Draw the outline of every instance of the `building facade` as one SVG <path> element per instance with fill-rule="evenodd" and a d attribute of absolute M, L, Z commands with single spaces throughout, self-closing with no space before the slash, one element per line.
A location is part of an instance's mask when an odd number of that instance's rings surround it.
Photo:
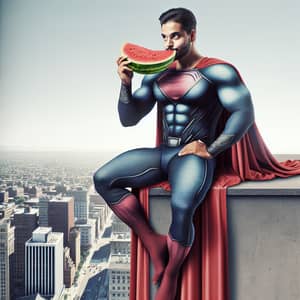
<path fill-rule="evenodd" d="M 17 210 L 14 215 L 15 236 L 15 240 L 14 244 L 15 246 L 14 261 L 14 270 L 13 274 L 14 280 L 13 280 L 15 288 L 15 296 L 25 296 L 25 244 L 31 237 L 33 232 L 38 226 L 38 210 L 34 209 L 26 208 L 21 210 Z"/>
<path fill-rule="evenodd" d="M 95 231 L 96 221 L 93 219 L 89 219 L 86 224 L 76 224 L 76 228 L 80 231 L 80 240 L 82 249 L 85 250 L 89 249 L 94 243 L 95 241 Z"/>
<path fill-rule="evenodd" d="M 80 241 L 80 231 L 77 229 L 76 228 L 72 228 L 70 232 L 70 242 L 69 240 L 70 255 L 72 259 L 75 264 L 76 268 L 77 268 L 80 262 L 80 258 L 81 254 L 80 247 L 81 242 Z"/>
<path fill-rule="evenodd" d="M 74 227 L 74 201 L 73 197 L 64 197 L 61 199 L 50 199 L 48 206 L 48 226 L 52 228 L 53 232 L 64 232 L 64 247 L 69 246 L 69 237 L 71 229 Z"/>
<path fill-rule="evenodd" d="M 91 212 L 95 206 L 96 207 L 102 206 L 104 210 L 103 213 L 103 218 L 105 222 L 110 212 L 110 210 L 107 204 L 103 198 L 96 192 L 94 186 L 91 186 L 88 192 L 88 196 L 90 207 Z"/>
<path fill-rule="evenodd" d="M 67 193 L 71 196 L 73 196 L 74 200 L 74 210 L 75 220 L 82 222 L 86 222 L 88 218 L 88 210 L 89 206 L 87 194 L 87 190 L 79 188 L 78 189 L 70 191 Z"/>
<path fill-rule="evenodd" d="M 65 247 L 64 250 L 64 283 L 66 288 L 70 288 L 72 285 L 74 281 L 76 268 L 74 263 L 70 256 L 70 249 L 67 247 Z"/>
<path fill-rule="evenodd" d="M 0 204 L 0 219 L 4 219 L 4 218 L 8 219 L 11 218 L 14 212 L 16 206 L 15 203 L 5 203 L 7 202 Z"/>
<path fill-rule="evenodd" d="M 128 233 L 130 232 L 130 228 L 122 221 L 115 215 L 113 215 L 112 218 L 112 232 L 116 234 L 121 233 Z"/>
<path fill-rule="evenodd" d="M 8 201 L 9 196 L 7 191 L 0 191 L 0 203 L 5 203 L 3 202 L 7 203 Z"/>
<path fill-rule="evenodd" d="M 47 227 L 48 225 L 48 209 L 50 198 L 49 196 L 45 195 L 44 195 L 39 198 L 39 226 L 43 227 Z"/>
<path fill-rule="evenodd" d="M 112 255 L 110 259 L 109 270 L 108 268 L 109 276 L 109 300 L 129 300 L 130 276 L 130 263 L 129 256 L 117 255 Z"/>
<path fill-rule="evenodd" d="M 0 222 L 0 300 L 11 300 L 11 291 L 12 287 L 10 285 L 11 280 L 12 262 L 12 256 L 14 252 L 14 227 L 12 227 L 9 219 L 2 219 Z"/>
<path fill-rule="evenodd" d="M 64 262 L 63 233 L 52 232 L 51 227 L 38 227 L 32 234 L 32 238 L 26 243 L 25 254 L 25 295 L 33 295 L 38 293 L 46 297 L 50 297 L 55 300 L 60 298 L 64 287 L 63 280 L 64 269 L 63 271 Z"/>
<path fill-rule="evenodd" d="M 126 237 L 118 235 L 119 236 L 113 235 L 110 243 L 111 249 L 111 255 L 130 255 L 130 236 L 126 236 Z"/>

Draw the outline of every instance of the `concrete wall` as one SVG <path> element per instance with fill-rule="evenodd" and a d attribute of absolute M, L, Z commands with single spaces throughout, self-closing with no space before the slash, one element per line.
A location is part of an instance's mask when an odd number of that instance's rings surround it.
<path fill-rule="evenodd" d="M 246 182 L 234 187 L 229 188 L 227 193 L 229 249 L 229 263 L 231 300 L 251 300 L 255 299 L 272 300 L 280 299 L 300 300 L 300 175 L 291 178 L 274 180 L 263 182 Z M 152 189 L 150 193 L 150 219 L 153 227 L 160 233 L 167 233 L 171 218 L 169 203 L 170 194 L 162 190 Z M 154 299 L 155 286 L 151 285 L 151 299 Z"/>

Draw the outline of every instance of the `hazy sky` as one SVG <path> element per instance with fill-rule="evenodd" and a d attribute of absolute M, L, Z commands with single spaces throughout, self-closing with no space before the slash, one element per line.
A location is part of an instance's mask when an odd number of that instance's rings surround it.
<path fill-rule="evenodd" d="M 119 79 L 117 75 L 115 61 L 119 54 L 121 45 L 128 41 L 154 49 L 162 49 L 158 16 L 168 8 L 181 6 L 189 8 L 194 12 L 198 20 L 198 28 L 197 49 L 204 55 L 222 58 L 234 64 L 240 71 L 251 92 L 255 108 L 257 124 L 272 153 L 300 153 L 300 107 L 298 94 L 300 73 L 300 22 L 299 17 L 300 5 L 298 0 L 277 1 L 271 0 L 250 1 L 228 0 L 223 2 L 214 0 L 169 1 L 63 0 L 0 0 L 0 145 L 21 149 L 50 150 L 54 149 L 91 150 L 124 150 L 136 147 L 154 145 L 155 126 L 155 112 L 151 113 L 135 127 L 122 128 L 119 122 L 116 107 L 119 90 Z M 141 76 L 134 76 L 134 88 L 139 85 Z"/>

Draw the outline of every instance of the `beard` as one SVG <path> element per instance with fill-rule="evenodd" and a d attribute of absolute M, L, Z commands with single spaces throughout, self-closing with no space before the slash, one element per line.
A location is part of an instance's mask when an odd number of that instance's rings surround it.
<path fill-rule="evenodd" d="M 191 45 L 191 41 L 189 40 L 185 45 L 178 49 L 174 49 L 172 50 L 176 50 L 175 60 L 177 60 L 182 58 L 190 51 Z"/>

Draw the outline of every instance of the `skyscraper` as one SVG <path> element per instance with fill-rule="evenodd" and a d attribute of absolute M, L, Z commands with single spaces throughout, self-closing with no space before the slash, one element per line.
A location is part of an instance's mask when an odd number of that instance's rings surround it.
<path fill-rule="evenodd" d="M 32 209 L 28 208 L 17 210 L 14 215 L 15 237 L 15 253 L 14 255 L 15 259 L 13 277 L 14 277 L 15 295 L 17 296 L 21 296 L 25 295 L 25 243 L 29 240 L 32 235 L 32 233 L 38 226 L 38 209 Z"/>
<path fill-rule="evenodd" d="M 63 290 L 63 279 L 64 269 L 63 271 L 64 262 L 63 233 L 52 232 L 51 227 L 38 227 L 32 234 L 32 238 L 26 243 L 25 254 L 25 289 L 26 295 L 32 295 L 39 293 L 43 296 L 50 297 L 54 300 L 59 299 Z"/>
<path fill-rule="evenodd" d="M 127 300 L 129 297 L 130 272 L 130 261 L 129 256 L 123 255 L 111 255 L 110 262 L 108 270 L 109 276 L 109 300 Z"/>
<path fill-rule="evenodd" d="M 72 259 L 75 264 L 76 268 L 77 268 L 80 262 L 81 251 L 80 246 L 80 232 L 78 229 L 74 228 L 72 228 L 70 234 L 69 246 L 70 250 L 70 255 Z"/>
<path fill-rule="evenodd" d="M 0 300 L 11 300 L 10 285 L 11 277 L 12 255 L 14 251 L 14 227 L 11 227 L 10 219 L 4 219 L 0 220 Z"/>
<path fill-rule="evenodd" d="M 80 231 L 80 241 L 82 250 L 86 250 L 90 248 L 94 243 L 95 239 L 95 231 L 96 221 L 93 219 L 89 219 L 87 223 L 81 224 L 76 224 L 76 228 Z"/>
<path fill-rule="evenodd" d="M 130 232 L 126 233 L 123 233 L 113 234 L 110 242 L 111 250 L 111 255 L 128 256 L 130 255 Z"/>
<path fill-rule="evenodd" d="M 69 246 L 69 237 L 71 228 L 74 227 L 74 201 L 73 197 L 64 197 L 61 199 L 50 199 L 48 206 L 48 226 L 51 227 L 54 232 L 64 232 L 64 247 Z"/>
<path fill-rule="evenodd" d="M 65 247 L 64 250 L 64 283 L 67 288 L 70 288 L 72 285 L 74 281 L 75 275 L 75 270 L 76 268 L 74 263 L 70 256 L 70 249 L 67 247 Z"/>
<path fill-rule="evenodd" d="M 42 195 L 39 199 L 39 226 L 43 227 L 47 227 L 48 225 L 48 208 L 50 197 L 46 195 Z"/>
<path fill-rule="evenodd" d="M 71 194 L 74 198 L 74 209 L 75 217 L 76 219 L 81 221 L 82 222 L 87 222 L 88 216 L 88 207 L 89 207 L 87 194 L 87 190 L 79 189 L 78 189 L 70 192 Z"/>
<path fill-rule="evenodd" d="M 1 219 L 5 218 L 8 219 L 13 215 L 15 207 L 16 207 L 15 203 L 4 203 L 0 204 L 0 219 Z"/>
<path fill-rule="evenodd" d="M 130 228 L 122 221 L 115 215 L 113 215 L 112 218 L 112 232 L 116 234 L 121 233 L 128 233 L 130 232 Z"/>
<path fill-rule="evenodd" d="M 8 192 L 6 191 L 0 191 L 0 203 L 6 202 L 7 204 L 8 200 Z"/>
<path fill-rule="evenodd" d="M 110 212 L 110 210 L 107 204 L 103 198 L 96 192 L 94 185 L 92 185 L 89 190 L 88 193 L 88 198 L 90 206 L 90 210 L 93 210 L 95 206 L 96 207 L 100 207 L 99 206 L 103 207 L 104 211 L 103 218 L 106 222 L 106 220 Z"/>

